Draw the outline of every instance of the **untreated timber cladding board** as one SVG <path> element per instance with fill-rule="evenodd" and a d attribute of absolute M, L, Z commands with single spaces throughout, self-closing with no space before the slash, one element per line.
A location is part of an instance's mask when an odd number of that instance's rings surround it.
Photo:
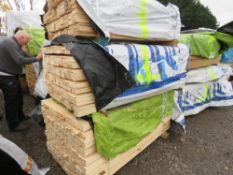
<path fill-rule="evenodd" d="M 70 174 L 74 173 L 75 174 L 88 174 L 88 172 L 93 172 L 105 163 L 106 161 L 102 156 L 96 153 L 93 131 L 90 127 L 89 123 L 81 119 L 75 119 L 74 115 L 69 112 L 62 107 L 51 99 L 42 101 L 42 108 L 45 119 L 46 125 L 46 134 L 48 142 L 47 141 L 48 150 L 50 151 L 57 162 L 62 163 L 62 166 L 67 173 Z"/>
<path fill-rule="evenodd" d="M 33 95 L 35 87 L 37 80 L 37 76 L 34 68 L 32 64 L 27 64 L 26 66 L 25 64 L 26 75 L 26 79 L 27 83 L 30 93 L 31 94 Z"/>
<path fill-rule="evenodd" d="M 44 77 L 48 83 L 49 84 L 55 84 L 55 85 L 60 87 L 73 94 L 78 95 L 86 93 L 91 93 L 91 90 L 87 82 L 88 81 L 77 82 L 73 82 L 68 80 L 62 79 L 53 75 L 49 73 L 46 73 L 46 75 Z"/>
<path fill-rule="evenodd" d="M 86 26 L 86 28 L 89 27 L 88 30 L 93 32 L 94 30 L 92 27 L 91 21 L 84 11 L 77 5 L 75 6 L 73 5 L 74 7 L 68 11 L 64 10 L 67 11 L 64 13 L 60 10 L 57 11 L 53 9 L 52 8 L 51 12 L 49 11 L 45 14 L 44 21 L 45 26 L 47 30 L 49 33 L 53 32 L 60 31 L 65 28 L 67 28 L 72 25 L 77 24 L 76 27 L 81 26 Z M 63 9 L 62 7 L 59 9 Z M 64 5 L 60 5 L 63 6 L 64 8 Z M 76 4 L 78 4 L 77 2 Z"/>
<path fill-rule="evenodd" d="M 76 27 L 83 26 L 85 26 L 87 30 L 94 32 L 92 26 L 91 28 L 91 23 L 87 20 L 89 20 L 87 16 L 81 15 L 75 11 L 72 12 L 63 16 L 49 24 L 54 24 L 54 28 L 50 28 L 49 31 L 50 32 L 54 32 L 59 31 L 65 28 L 67 28 L 72 25 L 77 24 Z M 87 28 L 88 27 L 90 28 Z"/>
<path fill-rule="evenodd" d="M 68 54 L 66 49 L 64 47 L 54 46 L 46 49 L 46 54 L 44 60 L 44 75 L 45 81 L 47 85 L 48 91 L 50 95 L 65 106 L 70 110 L 74 112 L 77 117 L 80 117 L 96 112 L 95 102 L 95 98 L 88 83 L 82 70 L 78 64 L 73 58 L 72 56 L 61 54 L 63 55 L 58 55 L 60 53 Z M 58 53 L 58 54 L 53 56 L 54 53 Z M 60 52 L 57 51 L 59 48 Z"/>
<path fill-rule="evenodd" d="M 52 99 L 51 98 L 42 101 L 42 105 L 44 109 L 53 111 L 56 115 L 57 117 L 61 118 L 71 125 L 72 126 L 83 132 L 85 132 L 91 129 L 90 123 L 82 119 L 76 118 L 74 117 L 72 113 L 71 113 L 62 106 L 60 105 Z"/>
<path fill-rule="evenodd" d="M 219 58 L 212 59 L 208 59 L 200 57 L 195 56 L 191 56 L 189 62 L 188 70 L 189 69 L 194 69 L 208 66 L 212 65 L 216 65 L 219 64 Z"/>
<path fill-rule="evenodd" d="M 66 34 L 74 36 L 77 36 L 85 38 L 89 38 L 93 39 L 97 37 L 97 34 L 91 27 L 84 24 L 78 23 L 71 25 L 68 27 L 59 31 L 55 32 L 49 32 L 49 37 L 50 37 L 49 39 L 51 40 L 58 36 L 63 35 L 61 34 Z"/>
<path fill-rule="evenodd" d="M 71 55 L 70 51 L 68 50 L 63 46 L 52 46 L 48 47 L 45 47 L 44 50 L 45 54 L 50 55 L 60 55 L 58 56 L 63 55 Z"/>
<path fill-rule="evenodd" d="M 47 64 L 46 66 L 45 66 L 47 70 L 46 71 L 52 74 L 61 78 L 62 78 L 74 81 L 85 81 L 86 79 L 86 78 L 82 70 L 83 69 L 72 69 L 60 67 L 55 67 Z"/>
<path fill-rule="evenodd" d="M 158 40 L 148 39 L 138 38 L 127 36 L 116 34 L 111 33 L 110 36 L 110 40 L 113 41 L 117 41 L 121 42 L 123 41 L 127 42 L 131 42 L 133 41 L 138 43 L 145 44 L 145 42 L 148 44 L 152 44 L 170 46 L 177 46 L 178 42 L 177 40 L 163 41 L 163 39 L 156 39 Z"/>
<path fill-rule="evenodd" d="M 69 56 L 57 55 L 45 55 L 46 63 L 47 64 L 57 67 L 61 67 L 73 69 L 80 69 L 80 66 L 79 65 L 75 60 L 73 56 Z"/>
<path fill-rule="evenodd" d="M 60 17 L 64 15 L 65 14 L 69 13 L 73 10 L 79 8 L 81 8 L 77 2 L 77 0 L 64 1 L 64 0 L 59 4 L 58 5 L 56 9 L 56 17 Z"/>
<path fill-rule="evenodd" d="M 62 85 L 72 89 L 76 89 L 89 88 L 90 90 L 89 85 L 87 81 L 71 81 L 66 79 L 62 79 L 49 73 L 47 73 L 46 76 L 48 80 L 52 82 L 54 79 L 56 84 L 57 82 L 55 81 L 59 81 L 60 83 L 60 81 L 64 84 Z M 58 84 L 60 84 L 59 82 Z"/>
<path fill-rule="evenodd" d="M 69 13 L 74 10 L 78 9 L 78 11 L 80 11 L 85 14 L 79 5 L 76 0 L 72 0 L 66 1 L 67 0 L 62 0 L 59 4 L 57 3 L 55 7 L 53 4 L 53 8 L 49 8 L 48 10 L 43 17 L 44 24 L 46 24 L 50 23 L 55 20 L 59 18 L 60 17 L 64 16 L 64 15 Z M 52 3 L 54 4 L 53 1 Z"/>
<path fill-rule="evenodd" d="M 49 94 L 52 92 L 54 92 L 65 99 L 66 99 L 75 105 L 75 106 L 80 107 L 87 105 L 89 105 L 94 104 L 95 100 L 93 96 L 93 94 L 89 93 L 77 95 L 72 94 L 69 92 L 68 92 L 61 88 L 55 85 L 52 85 L 47 83 Z"/>
<path fill-rule="evenodd" d="M 50 9 L 56 8 L 57 4 L 61 2 L 62 1 L 64 0 L 47 0 L 47 5 L 49 10 Z"/>
<path fill-rule="evenodd" d="M 96 110 L 95 104 L 93 99 L 90 98 L 88 99 L 85 98 L 89 96 L 84 97 L 74 96 L 74 95 L 63 90 L 59 90 L 59 88 L 53 85 L 51 85 L 47 83 L 48 91 L 51 97 L 52 97 L 62 104 L 68 109 L 74 113 L 76 117 L 80 117 L 94 113 Z"/>

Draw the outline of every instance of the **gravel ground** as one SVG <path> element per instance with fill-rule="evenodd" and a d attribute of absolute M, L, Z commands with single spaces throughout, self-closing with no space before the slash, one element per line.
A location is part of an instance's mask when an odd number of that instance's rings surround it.
<path fill-rule="evenodd" d="M 173 123 L 169 131 L 170 135 L 168 139 L 158 139 L 138 156 L 116 173 L 116 175 L 198 175 L 233 175 L 233 107 L 225 107 L 221 108 L 210 108 L 195 116 L 187 118 L 187 131 L 185 134 L 178 124 Z M 46 138 L 44 132 L 44 128 L 41 128 L 35 121 L 25 121 L 30 123 L 31 127 L 29 131 L 24 133 L 9 133 L 7 129 L 5 119 L 0 122 L 0 133 L 18 145 L 34 159 L 40 167 L 50 167 L 51 171 L 47 174 L 52 175 L 66 175 L 61 168 L 53 159 L 46 148 Z M 26 113 L 34 107 L 34 99 L 29 96 L 24 96 L 25 106 L 25 111 Z M 2 103 L 2 94 L 0 97 L 0 114 L 3 114 Z"/>

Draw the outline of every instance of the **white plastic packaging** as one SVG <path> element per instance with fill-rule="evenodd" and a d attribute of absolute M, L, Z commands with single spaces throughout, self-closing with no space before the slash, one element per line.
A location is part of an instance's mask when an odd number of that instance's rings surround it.
<path fill-rule="evenodd" d="M 37 165 L 32 158 L 28 155 L 20 148 L 15 144 L 7 139 L 0 135 L 0 149 L 6 153 L 12 158 L 16 161 L 21 168 L 21 169 L 26 170 L 27 170 L 27 173 L 33 175 L 46 175 L 49 170 L 49 168 L 48 168 L 41 170 L 39 169 Z M 27 166 L 30 165 L 29 167 Z"/>
<path fill-rule="evenodd" d="M 16 27 L 23 27 L 21 28 L 28 27 L 41 27 L 42 25 L 42 23 L 40 15 L 38 13 L 30 11 L 10 11 L 6 13 L 6 18 L 5 16 L 6 24 L 7 36 L 13 36 L 13 31 L 14 31 Z"/>
<path fill-rule="evenodd" d="M 168 4 L 168 6 L 165 6 L 155 0 L 91 0 L 77 0 L 80 5 L 92 20 L 102 31 L 106 37 L 110 38 L 110 33 L 139 38 L 145 39 L 162 40 L 171 40 L 178 39 L 180 35 L 181 24 L 180 15 L 178 7 L 172 4 Z"/>

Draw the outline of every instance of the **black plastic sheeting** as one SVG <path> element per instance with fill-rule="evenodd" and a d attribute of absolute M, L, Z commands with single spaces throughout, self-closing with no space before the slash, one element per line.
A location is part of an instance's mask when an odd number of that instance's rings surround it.
<path fill-rule="evenodd" d="M 233 21 L 230 22 L 224 25 L 217 29 L 219 30 L 216 31 L 229 34 L 233 36 Z"/>
<path fill-rule="evenodd" d="M 68 35 L 61 35 L 56 38 L 52 41 L 51 45 L 64 45 L 71 53 L 84 72 L 85 75 L 95 97 L 96 107 L 98 111 L 104 107 L 108 104 L 115 98 L 123 92 L 133 86 L 135 82 L 130 74 L 126 68 L 122 65 L 101 46 L 94 42 L 90 40 L 79 39 Z"/>

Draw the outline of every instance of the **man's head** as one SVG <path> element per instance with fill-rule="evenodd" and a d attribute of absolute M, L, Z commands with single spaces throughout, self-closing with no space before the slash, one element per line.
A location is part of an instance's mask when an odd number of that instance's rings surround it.
<path fill-rule="evenodd" d="M 27 32 L 23 31 L 18 31 L 15 35 L 15 37 L 18 43 L 22 46 L 26 45 L 30 40 L 31 39 L 29 34 Z"/>

